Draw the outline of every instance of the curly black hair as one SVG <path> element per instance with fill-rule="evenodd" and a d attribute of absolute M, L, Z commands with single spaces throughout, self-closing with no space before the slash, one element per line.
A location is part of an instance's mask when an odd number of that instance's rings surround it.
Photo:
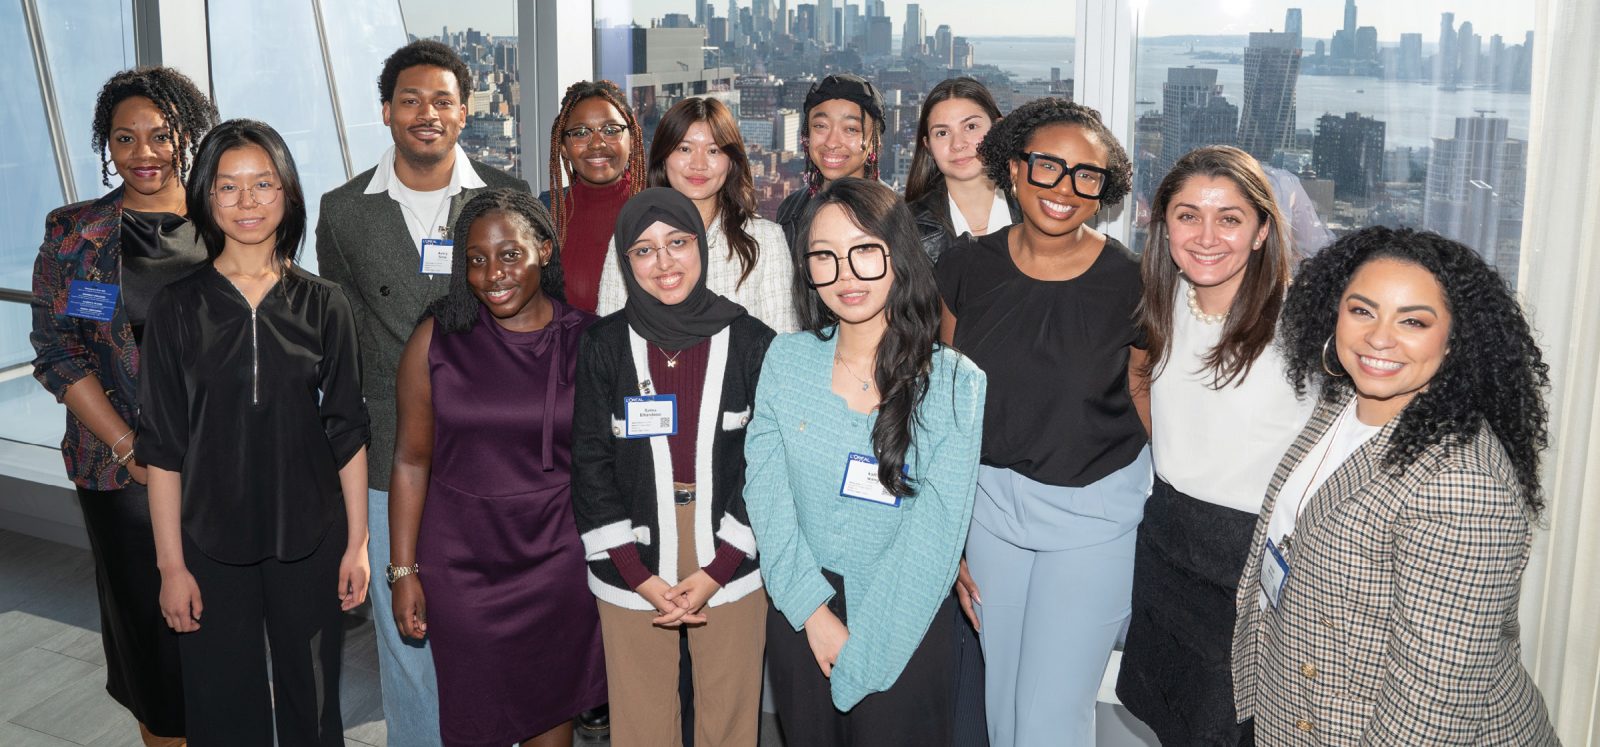
<path fill-rule="evenodd" d="M 378 81 L 381 103 L 388 103 L 392 100 L 398 77 L 404 70 L 421 65 L 440 67 L 452 73 L 457 78 L 462 104 L 473 92 L 472 75 L 465 62 L 448 46 L 432 39 L 422 39 L 410 43 L 398 49 L 385 60 Z"/>
<path fill-rule="evenodd" d="M 159 110 L 176 137 L 178 147 L 174 148 L 172 165 L 181 182 L 185 180 L 202 138 L 218 121 L 218 111 L 209 98 L 185 75 L 171 68 L 159 66 L 143 66 L 117 72 L 102 87 L 97 97 L 93 120 L 92 147 L 100 156 L 103 186 L 110 186 L 109 160 L 106 147 L 109 141 L 112 115 L 117 105 L 129 98 L 139 96 L 149 99 Z"/>
<path fill-rule="evenodd" d="M 1132 188 L 1132 164 L 1125 150 L 1102 121 L 1098 110 L 1063 98 L 1045 97 L 1024 104 L 996 123 L 979 146 L 978 154 L 985 166 L 986 174 L 998 188 L 1009 191 L 1012 185 L 1009 170 L 1009 164 L 1025 151 L 1033 135 L 1039 128 L 1056 124 L 1076 125 L 1093 134 L 1106 150 L 1107 168 L 1111 174 L 1098 201 L 1104 206 L 1117 205 Z"/>
<path fill-rule="evenodd" d="M 422 318 L 433 316 L 441 332 L 448 334 L 470 331 L 474 327 L 481 302 L 467 283 L 465 244 L 473 223 L 488 214 L 499 213 L 508 217 L 521 230 L 527 231 L 535 244 L 549 239 L 553 245 L 549 262 L 541 268 L 540 288 L 546 296 L 565 301 L 559 246 L 550 216 L 540 201 L 528 192 L 509 188 L 498 188 L 480 192 L 465 204 L 450 234 L 457 245 L 453 253 L 451 277 L 447 294 L 430 303 Z"/>
<path fill-rule="evenodd" d="M 1470 248 L 1433 232 L 1375 226 L 1349 233 L 1304 263 L 1285 303 L 1279 335 L 1287 360 L 1287 375 L 1300 395 L 1318 378 L 1323 401 L 1336 401 L 1353 386 L 1348 375 L 1329 376 L 1324 369 L 1323 349 L 1336 327 L 1341 298 L 1357 270 L 1370 261 L 1387 258 L 1422 266 L 1439 282 L 1452 317 L 1446 356 L 1426 388 L 1403 409 L 1382 463 L 1402 471 L 1432 444 L 1466 444 L 1486 423 L 1511 458 L 1528 512 L 1536 516 L 1543 507 L 1538 471 L 1539 454 L 1548 444 L 1548 414 L 1542 393 L 1549 388 L 1548 370 L 1527 320 L 1506 282 Z"/>

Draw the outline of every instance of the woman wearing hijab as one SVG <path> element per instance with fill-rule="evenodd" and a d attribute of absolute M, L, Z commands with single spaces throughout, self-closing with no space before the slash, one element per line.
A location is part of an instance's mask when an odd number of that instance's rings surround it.
<path fill-rule="evenodd" d="M 588 565 L 588 584 L 598 599 L 613 716 L 611 737 L 618 745 L 681 745 L 678 687 L 680 628 L 687 628 L 688 647 L 695 664 L 695 743 L 707 745 L 754 745 L 757 740 L 766 601 L 757 567 L 755 542 L 743 502 L 744 442 L 762 359 L 774 333 L 740 306 L 706 288 L 707 240 L 699 212 L 688 198 L 671 188 L 651 188 L 630 199 L 618 216 L 613 243 L 627 289 L 627 305 L 593 325 L 580 340 L 573 428 L 574 510 Z"/>

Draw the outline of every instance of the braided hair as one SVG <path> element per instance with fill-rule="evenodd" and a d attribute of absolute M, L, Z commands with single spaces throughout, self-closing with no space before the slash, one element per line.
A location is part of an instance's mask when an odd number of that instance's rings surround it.
<path fill-rule="evenodd" d="M 566 240 L 569 217 L 566 213 L 563 185 L 573 183 L 577 178 L 573 166 L 566 160 L 563 145 L 563 134 L 567 128 L 572 110 L 582 101 L 597 97 L 603 98 L 621 114 L 626 123 L 630 136 L 630 149 L 626 174 L 630 181 L 629 188 L 630 197 L 648 186 L 643 132 L 619 87 L 609 80 L 578 81 L 568 87 L 563 96 L 560 110 L 552 125 L 550 140 L 549 175 L 550 193 L 550 212 L 553 219 L 554 237 L 558 242 Z"/>
<path fill-rule="evenodd" d="M 157 107 L 175 138 L 172 165 L 181 182 L 186 180 L 194 157 L 198 152 L 201 139 L 218 121 L 217 109 L 206 95 L 186 76 L 171 68 L 159 66 L 142 66 L 117 72 L 103 86 L 97 96 L 93 120 L 92 147 L 99 155 L 101 163 L 102 185 L 110 187 L 110 163 L 107 152 L 113 112 L 119 103 L 133 97 L 145 97 Z"/>
<path fill-rule="evenodd" d="M 549 260 L 540 270 L 540 289 L 545 296 L 565 301 L 559 246 L 549 214 L 537 198 L 525 191 L 507 188 L 498 188 L 480 192 L 464 205 L 451 234 L 457 241 L 457 251 L 453 252 L 451 276 L 447 293 L 431 303 L 423 314 L 423 318 L 431 316 L 442 333 L 451 334 L 470 331 L 476 323 L 481 302 L 472 291 L 466 279 L 466 244 L 472 225 L 480 218 L 493 214 L 500 214 L 528 236 L 537 251 L 537 245 L 548 239 L 552 244 Z"/>

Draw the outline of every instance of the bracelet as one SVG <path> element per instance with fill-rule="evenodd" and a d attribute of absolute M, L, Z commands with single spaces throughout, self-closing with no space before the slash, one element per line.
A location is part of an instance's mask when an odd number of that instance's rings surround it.
<path fill-rule="evenodd" d="M 115 458 L 116 453 L 115 448 L 123 441 L 134 434 L 134 429 L 131 428 L 110 444 L 110 451 Z"/>
<path fill-rule="evenodd" d="M 120 466 L 126 466 L 132 459 L 134 455 L 134 450 L 130 448 L 130 449 L 127 453 L 120 457 L 115 458 L 115 463 Z M 115 457 L 115 452 L 112 453 Z"/>

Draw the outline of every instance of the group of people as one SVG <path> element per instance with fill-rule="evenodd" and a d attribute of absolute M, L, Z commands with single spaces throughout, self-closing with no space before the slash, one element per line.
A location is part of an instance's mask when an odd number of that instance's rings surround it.
<path fill-rule="evenodd" d="M 804 100 L 806 183 L 768 220 L 757 214 L 748 159 L 731 111 L 717 99 L 685 98 L 663 114 L 649 147 L 623 92 L 604 80 L 571 85 L 551 131 L 550 193 L 471 160 L 458 145 L 472 75 L 448 46 L 417 40 L 385 60 L 378 91 L 394 145 L 367 171 L 323 196 L 314 242 L 321 278 L 296 265 L 308 215 L 292 153 L 267 123 L 228 120 L 179 72 L 154 66 L 117 73 L 99 93 L 92 138 L 120 187 L 50 214 L 34 278 L 36 375 L 69 409 L 63 456 L 78 490 L 95 559 L 111 695 L 136 716 L 147 745 L 340 745 L 339 691 L 342 614 L 371 595 L 390 744 L 571 745 L 576 721 L 606 721 L 617 745 L 755 745 L 765 676 L 787 745 L 1093 745 L 1095 698 L 1112 651 L 1126 638 L 1117 694 L 1167 744 L 1555 744 L 1543 701 L 1519 662 L 1516 593 L 1542 503 L 1537 460 L 1546 443 L 1545 364 L 1512 293 L 1472 250 L 1431 233 L 1379 227 L 1354 231 L 1302 263 L 1262 168 L 1245 152 L 1217 145 L 1184 155 L 1156 189 L 1146 245 L 1136 254 L 1092 224 L 1131 189 L 1131 160 L 1094 110 L 1056 97 L 1034 100 L 1005 115 L 978 81 L 947 79 L 925 96 L 905 195 L 876 180 L 886 121 L 876 86 L 850 73 L 824 77 Z M 681 694 L 691 692 L 694 723 L 683 725 Z"/>

